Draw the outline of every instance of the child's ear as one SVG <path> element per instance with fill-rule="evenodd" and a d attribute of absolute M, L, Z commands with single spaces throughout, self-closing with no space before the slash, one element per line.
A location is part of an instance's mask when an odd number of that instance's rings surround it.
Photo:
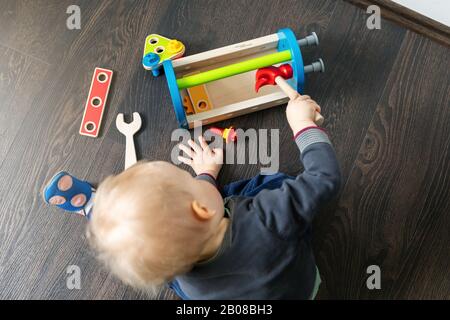
<path fill-rule="evenodd" d="M 212 218 L 215 214 L 216 213 L 215 210 L 211 210 L 209 209 L 205 206 L 201 204 L 196 200 L 193 200 L 191 204 L 193 210 L 196 217 L 202 220 L 208 220 Z"/>

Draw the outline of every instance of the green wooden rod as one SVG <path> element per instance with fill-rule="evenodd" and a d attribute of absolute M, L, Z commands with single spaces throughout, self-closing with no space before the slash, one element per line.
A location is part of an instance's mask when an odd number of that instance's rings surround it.
<path fill-rule="evenodd" d="M 276 64 L 291 60 L 291 54 L 289 50 L 278 52 L 247 60 L 200 73 L 180 78 L 176 80 L 179 90 L 192 87 L 210 82 L 232 76 Z"/>

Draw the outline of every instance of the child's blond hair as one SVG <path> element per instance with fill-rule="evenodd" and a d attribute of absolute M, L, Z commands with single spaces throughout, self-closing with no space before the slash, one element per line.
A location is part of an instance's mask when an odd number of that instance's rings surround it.
<path fill-rule="evenodd" d="M 109 267 L 112 272 L 125 282 L 135 287 L 145 289 L 156 289 L 163 284 L 171 280 L 174 276 L 188 272 L 200 258 L 200 254 L 209 236 L 207 221 L 200 221 L 194 216 L 191 205 L 194 196 L 187 186 L 181 185 L 167 169 L 170 164 L 163 162 L 141 162 L 118 175 L 108 177 L 99 187 L 96 194 L 94 210 L 88 229 L 88 237 L 91 244 L 97 252 L 101 260 Z"/>

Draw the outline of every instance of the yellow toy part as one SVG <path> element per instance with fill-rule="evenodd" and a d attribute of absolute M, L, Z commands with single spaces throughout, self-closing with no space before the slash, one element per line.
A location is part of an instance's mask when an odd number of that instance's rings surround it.
<path fill-rule="evenodd" d="M 184 54 L 184 47 L 183 43 L 175 39 L 171 40 L 170 40 L 166 48 L 169 54 L 175 54 L 177 55 L 181 53 L 182 51 Z"/>
<path fill-rule="evenodd" d="M 160 69 L 162 65 L 163 61 L 171 59 L 176 59 L 183 56 L 185 52 L 185 47 L 183 43 L 175 39 L 170 39 L 160 35 L 156 34 L 151 34 L 146 37 L 145 44 L 142 61 L 143 67 L 147 70 L 151 70 L 154 76 L 158 76 L 160 73 Z"/>
<path fill-rule="evenodd" d="M 191 100 L 188 95 L 185 95 L 183 98 L 183 106 L 187 115 L 190 115 L 195 113 L 194 110 Z"/>
<path fill-rule="evenodd" d="M 187 89 L 187 91 L 189 95 L 194 109 L 196 113 L 207 111 L 211 110 L 213 107 L 207 91 L 205 85 L 198 85 L 200 86 L 195 86 Z"/>

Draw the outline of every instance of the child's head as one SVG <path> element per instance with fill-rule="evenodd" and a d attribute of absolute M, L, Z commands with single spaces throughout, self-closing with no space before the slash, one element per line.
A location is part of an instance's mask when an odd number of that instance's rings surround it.
<path fill-rule="evenodd" d="M 120 279 L 136 287 L 147 288 L 158 286 L 170 280 L 175 276 L 189 271 L 195 263 L 199 261 L 208 241 L 213 237 L 223 216 L 223 203 L 219 192 L 208 182 L 195 179 L 187 172 L 167 162 L 142 162 L 115 176 L 108 177 L 99 187 L 96 194 L 94 211 L 88 229 L 88 236 L 99 256 Z"/>

